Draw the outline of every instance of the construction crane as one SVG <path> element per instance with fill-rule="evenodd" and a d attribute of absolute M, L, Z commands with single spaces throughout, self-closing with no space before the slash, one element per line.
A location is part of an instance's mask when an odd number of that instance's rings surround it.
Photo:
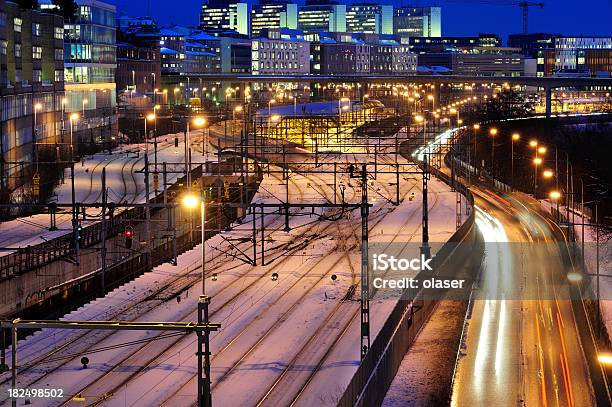
<path fill-rule="evenodd" d="M 544 3 L 537 3 L 533 2 L 521 1 L 522 2 L 514 3 L 514 4 L 519 6 L 521 8 L 522 14 L 522 18 L 523 34 L 528 34 L 528 23 L 529 7 L 537 7 L 542 8 L 544 7 Z"/>
<path fill-rule="evenodd" d="M 528 31 L 529 9 L 530 7 L 534 7 L 543 8 L 545 4 L 542 2 L 520 1 L 516 2 L 517 1 L 491 0 L 448 0 L 449 2 L 462 3 L 484 4 L 486 5 L 513 6 L 517 6 L 521 9 L 522 17 L 522 22 L 523 34 L 528 34 L 529 30 Z"/>

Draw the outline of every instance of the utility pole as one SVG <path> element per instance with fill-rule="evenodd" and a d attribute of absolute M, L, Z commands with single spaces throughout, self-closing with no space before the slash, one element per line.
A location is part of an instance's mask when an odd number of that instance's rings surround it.
<path fill-rule="evenodd" d="M 107 231 L 106 218 L 107 200 L 106 177 L 106 169 L 104 166 L 102 169 L 102 213 L 101 228 L 102 226 L 101 235 L 101 248 L 100 252 L 101 260 L 101 280 L 100 295 L 103 296 L 105 295 L 105 287 L 106 283 L 105 279 L 106 269 L 106 245 Z"/>
<path fill-rule="evenodd" d="M 121 321 L 85 321 L 31 320 L 27 321 L 19 319 L 11 320 L 0 320 L 0 330 L 12 329 L 12 364 L 11 389 L 17 389 L 17 334 L 18 328 L 27 329 L 94 330 L 133 331 L 181 332 L 188 334 L 195 331 L 198 338 L 198 361 L 204 356 L 204 362 L 203 371 L 206 377 L 200 374 L 198 378 L 198 406 L 212 407 L 211 398 L 210 373 L 210 331 L 218 331 L 222 326 L 218 323 L 209 323 L 208 309 L 209 297 L 201 296 L 198 305 L 198 323 L 190 322 L 143 322 Z M 12 407 L 17 407 L 17 397 L 11 397 Z M 199 364 L 199 372 L 202 372 L 202 364 Z M 202 344 L 204 349 L 202 353 Z"/>
<path fill-rule="evenodd" d="M 422 239 L 421 254 L 427 258 L 431 258 L 431 253 L 429 243 L 428 220 L 428 192 L 429 162 L 428 164 L 429 157 L 429 153 L 423 153 L 423 175 L 422 177 L 423 187 L 422 230 Z"/>
<path fill-rule="evenodd" d="M 368 247 L 368 241 L 369 237 L 368 224 L 369 207 L 368 203 L 367 184 L 368 179 L 367 174 L 367 164 L 363 164 L 361 170 L 361 174 L 355 175 L 355 167 L 352 163 L 349 167 L 349 176 L 352 178 L 360 178 L 362 194 L 361 211 L 362 228 L 361 233 L 361 297 L 360 301 L 361 309 L 361 359 L 363 360 L 367 354 L 370 348 L 369 293 L 369 270 Z"/>
<path fill-rule="evenodd" d="M 147 260 L 147 269 L 150 269 L 152 265 L 151 252 L 151 220 L 150 197 L 149 172 L 148 165 L 149 167 L 148 154 L 149 153 L 145 153 L 144 161 L 145 167 L 145 200 L 146 204 L 145 211 L 146 221 L 145 226 L 146 244 L 145 242 L 146 247 L 145 251 Z"/>

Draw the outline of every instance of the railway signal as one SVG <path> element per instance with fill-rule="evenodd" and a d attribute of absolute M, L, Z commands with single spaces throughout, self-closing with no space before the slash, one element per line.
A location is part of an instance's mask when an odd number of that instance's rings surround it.
<path fill-rule="evenodd" d="M 125 235 L 125 247 L 129 249 L 130 248 L 132 247 L 132 243 L 134 234 L 134 231 L 132 227 L 131 226 L 127 226 L 125 230 L 124 237 Z"/>
<path fill-rule="evenodd" d="M 75 241 L 80 242 L 82 239 L 83 228 L 81 223 L 78 223 L 76 229 Z"/>

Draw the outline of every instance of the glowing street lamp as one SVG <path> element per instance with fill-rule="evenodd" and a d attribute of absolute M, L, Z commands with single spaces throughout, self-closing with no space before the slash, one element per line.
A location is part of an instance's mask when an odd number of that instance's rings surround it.
<path fill-rule="evenodd" d="M 554 174 L 553 171 L 549 170 L 545 170 L 543 173 L 543 177 L 548 179 L 553 177 Z"/>
<path fill-rule="evenodd" d="M 271 114 L 271 105 L 277 102 L 276 101 L 275 99 L 270 99 L 270 101 L 268 103 L 268 116 L 272 115 Z"/>
<path fill-rule="evenodd" d="M 202 129 L 202 153 L 205 158 L 208 154 L 208 139 L 207 135 L 205 131 L 206 119 L 202 117 L 195 117 L 192 121 L 192 122 L 194 126 Z"/>
<path fill-rule="evenodd" d="M 204 296 L 206 289 L 205 281 L 206 275 L 205 246 L 205 222 L 206 214 L 205 207 L 206 209 L 205 201 L 204 197 L 192 194 L 188 194 L 182 197 L 182 202 L 183 206 L 191 210 L 197 209 L 199 205 L 201 214 L 201 236 L 202 240 L 201 249 L 201 264 L 202 293 Z"/>
<path fill-rule="evenodd" d="M 561 193 L 558 191 L 551 191 L 549 195 L 550 198 L 555 201 L 560 199 L 561 197 Z"/>
<path fill-rule="evenodd" d="M 73 127 L 75 122 L 79 119 L 79 115 L 76 113 L 72 113 L 69 118 L 70 122 L 70 142 L 71 158 L 71 162 L 74 162 L 74 152 L 73 133 Z"/>
<path fill-rule="evenodd" d="M 495 141 L 495 137 L 498 133 L 498 129 L 496 128 L 491 128 L 489 129 L 489 133 L 491 136 L 491 168 L 493 172 L 494 167 L 494 163 Z"/>

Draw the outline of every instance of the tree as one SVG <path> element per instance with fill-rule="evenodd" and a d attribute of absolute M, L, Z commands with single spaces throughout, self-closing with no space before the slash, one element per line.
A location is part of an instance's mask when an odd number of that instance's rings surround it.
<path fill-rule="evenodd" d="M 38 9 L 39 5 L 37 0 L 16 0 L 16 2 L 20 7 L 22 9 Z"/>
<path fill-rule="evenodd" d="M 64 17 L 65 20 L 72 21 L 76 18 L 78 10 L 78 6 L 74 0 L 52 0 L 53 4 L 59 8 L 54 11 L 58 14 Z"/>
<path fill-rule="evenodd" d="M 533 109 L 533 103 L 526 101 L 524 95 L 512 89 L 496 94 L 496 98 L 489 98 L 483 111 L 481 117 L 481 121 L 492 121 L 516 117 L 522 117 L 529 116 Z"/>

